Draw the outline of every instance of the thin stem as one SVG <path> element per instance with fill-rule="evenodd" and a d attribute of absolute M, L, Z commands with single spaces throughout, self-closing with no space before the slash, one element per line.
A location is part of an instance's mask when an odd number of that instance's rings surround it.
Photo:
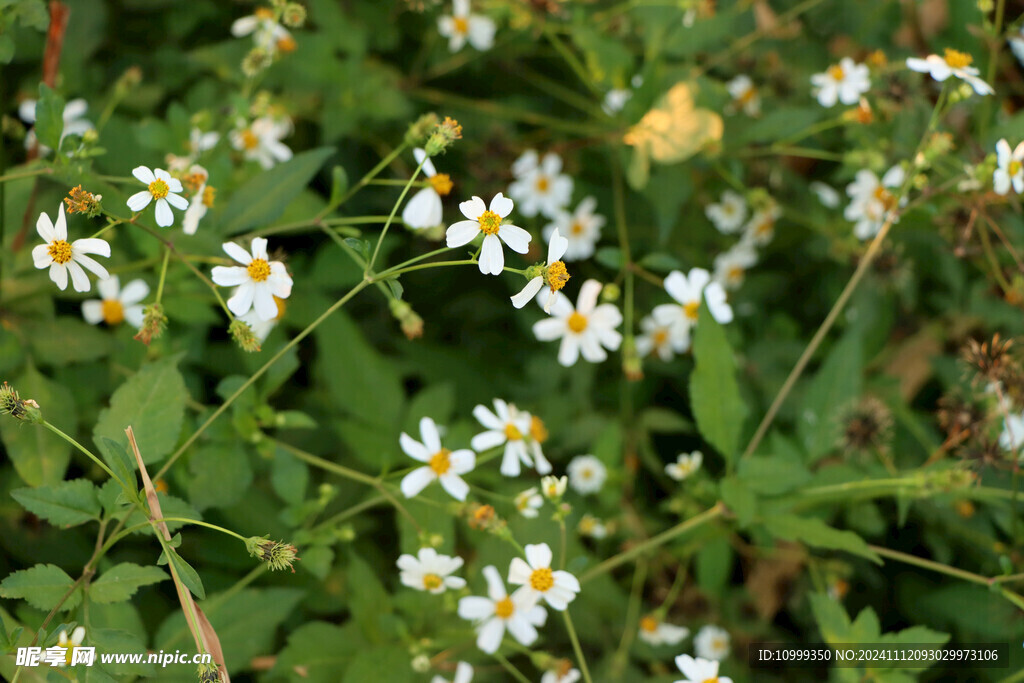
<path fill-rule="evenodd" d="M 496 651 L 492 656 L 499 662 L 504 669 L 518 681 L 521 683 L 531 683 L 531 681 L 523 674 L 506 658 Z"/>
<path fill-rule="evenodd" d="M 18 179 L 32 177 L 42 175 L 49 175 L 54 173 L 54 170 L 50 167 L 42 167 L 36 169 L 25 171 L 15 172 L 3 175 L 0 175 L 0 183 Z"/>
<path fill-rule="evenodd" d="M 157 304 L 161 303 L 163 290 L 171 252 L 170 248 L 165 247 L 164 252 L 164 256 L 161 268 L 155 300 Z"/>
<path fill-rule="evenodd" d="M 375 263 L 382 244 L 386 236 L 388 230 L 399 208 L 402 204 L 409 190 L 429 157 L 425 157 L 417 166 L 412 175 L 406 183 L 397 201 L 394 205 L 390 214 L 382 229 L 371 257 L 364 270 L 364 277 L 370 274 Z"/>
<path fill-rule="evenodd" d="M 601 92 L 592 81 L 586 69 L 576 56 L 562 41 L 551 27 L 546 25 L 543 32 L 548 40 L 584 85 L 594 94 L 600 96 Z"/>
<path fill-rule="evenodd" d="M 585 683 L 593 683 L 586 660 L 583 654 L 578 637 L 568 609 L 567 607 L 563 612 L 564 621 L 570 638 L 577 661 Z"/>
<path fill-rule="evenodd" d="M 42 421 L 41 425 L 56 434 L 75 447 L 81 452 L 87 456 L 114 480 L 124 488 L 126 484 L 116 475 L 112 471 L 104 462 L 74 439 L 46 420 Z"/>
<path fill-rule="evenodd" d="M 236 538 L 244 542 L 249 539 L 229 529 L 210 523 L 189 518 L 173 517 L 162 517 L 151 521 L 156 523 L 167 522 L 177 522 L 201 526 L 217 531 Z"/>
<path fill-rule="evenodd" d="M 446 266 L 465 265 L 475 265 L 478 263 L 476 259 L 466 259 L 464 260 L 448 261 L 414 265 L 412 266 L 397 269 L 392 269 L 373 277 L 372 280 L 377 280 L 390 279 L 402 274 L 423 269 Z"/>
<path fill-rule="evenodd" d="M 317 218 L 321 218 L 325 216 L 338 206 L 342 205 L 355 194 L 364 187 L 395 159 L 408 147 L 408 143 L 404 142 L 386 156 L 343 195 L 339 199 L 334 207 L 325 208 Z"/>
<path fill-rule="evenodd" d="M 647 573 L 647 562 L 642 559 L 637 561 L 633 576 L 631 590 L 624 623 L 624 630 L 618 647 L 612 659 L 612 667 L 616 678 L 620 678 L 623 670 L 628 660 L 628 652 L 634 641 L 638 625 L 641 605 L 643 598 L 643 589 Z"/>

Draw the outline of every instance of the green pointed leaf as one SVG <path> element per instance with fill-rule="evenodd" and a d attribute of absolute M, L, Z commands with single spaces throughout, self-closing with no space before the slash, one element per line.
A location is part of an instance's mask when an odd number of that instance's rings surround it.
<path fill-rule="evenodd" d="M 31 605 L 43 611 L 49 611 L 57 605 L 74 583 L 71 577 L 56 565 L 50 564 L 38 564 L 30 568 L 12 573 L 0 583 L 0 597 L 24 599 Z M 81 599 L 81 590 L 76 590 L 60 605 L 62 611 L 74 608 Z"/>
<path fill-rule="evenodd" d="M 24 488 L 11 491 L 11 496 L 28 511 L 56 526 L 71 526 L 98 519 L 101 512 L 96 486 L 89 481 L 82 478 L 63 482 L 55 486 L 46 486 L 35 488 Z"/>
<path fill-rule="evenodd" d="M 39 425 L 6 422 L 0 432 L 0 438 L 18 474 L 25 483 L 31 486 L 55 485 L 62 481 L 69 462 L 72 446 L 62 438 Z M 73 397 L 69 389 L 53 382 L 30 366 L 24 373 L 12 382 L 23 399 L 33 399 L 39 404 L 46 419 L 65 433 L 75 434 L 77 430 L 77 414 Z"/>
<path fill-rule="evenodd" d="M 36 105 L 36 112 L 35 131 L 39 143 L 55 150 L 58 150 L 64 124 L 63 115 L 65 104 L 64 100 L 45 84 L 39 83 L 39 99 Z"/>
<path fill-rule="evenodd" d="M 166 572 L 154 566 L 142 566 L 130 563 L 121 563 L 107 570 L 90 584 L 89 597 L 97 603 L 109 603 L 127 600 L 142 586 L 160 582 L 169 578 Z"/>
<path fill-rule="evenodd" d="M 199 599 L 206 599 L 205 589 L 199 576 L 193 567 L 178 554 L 176 550 L 171 549 L 169 554 L 171 564 L 177 573 L 180 580 L 191 593 Z"/>
<path fill-rule="evenodd" d="M 832 644 L 847 642 L 850 626 L 849 618 L 841 604 L 827 595 L 820 593 L 810 594 L 811 608 L 820 631 L 825 642 Z"/>
<path fill-rule="evenodd" d="M 706 304 L 702 302 L 693 341 L 695 367 L 690 379 L 689 392 L 693 412 L 700 434 L 730 462 L 736 457 L 747 409 L 740 396 L 738 384 L 735 376 L 736 366 L 734 355 L 721 325 L 711 315 Z"/>
<path fill-rule="evenodd" d="M 778 514 L 764 517 L 762 521 L 770 534 L 783 540 L 798 541 L 814 547 L 836 550 L 843 550 L 868 559 L 878 564 L 882 564 L 881 558 L 869 548 L 863 539 L 853 532 L 835 529 L 815 518 L 806 518 L 790 514 Z"/>

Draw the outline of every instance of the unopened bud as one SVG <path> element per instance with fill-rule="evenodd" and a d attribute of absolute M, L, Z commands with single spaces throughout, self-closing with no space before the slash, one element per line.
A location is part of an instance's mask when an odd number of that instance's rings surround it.
<path fill-rule="evenodd" d="M 236 343 L 246 352 L 259 352 L 261 348 L 260 343 L 253 331 L 251 326 L 246 322 L 236 318 L 231 324 L 229 328 L 229 332 Z"/>
<path fill-rule="evenodd" d="M 411 305 L 404 301 L 395 299 L 390 302 L 390 309 L 393 315 L 399 322 L 403 332 L 410 341 L 423 336 L 424 320 L 412 309 Z"/>
<path fill-rule="evenodd" d="M 405 140 L 407 144 L 414 146 L 421 145 L 439 124 L 439 120 L 436 114 L 431 112 L 420 116 L 414 123 L 409 126 L 405 135 Z"/>
<path fill-rule="evenodd" d="M 167 318 L 164 314 L 162 305 L 159 303 L 148 304 L 144 309 L 144 313 L 143 324 L 139 331 L 134 337 L 137 340 L 149 345 L 152 340 L 160 337 L 166 328 Z"/>
<path fill-rule="evenodd" d="M 293 563 L 301 559 L 297 555 L 297 550 L 294 546 L 281 542 L 271 541 L 264 537 L 251 537 L 245 541 L 246 547 L 250 555 L 259 559 L 267 565 L 270 570 L 274 571 L 278 570 L 289 569 L 294 573 Z"/>
<path fill-rule="evenodd" d="M 298 28 L 302 26 L 306 19 L 306 10 L 302 5 L 295 3 L 286 4 L 282 13 L 282 22 L 287 26 L 293 28 Z"/>
<path fill-rule="evenodd" d="M 446 116 L 444 120 L 438 125 L 427 141 L 425 148 L 426 154 L 431 157 L 438 155 L 449 147 L 454 141 L 462 138 L 462 128 L 456 120 Z"/>

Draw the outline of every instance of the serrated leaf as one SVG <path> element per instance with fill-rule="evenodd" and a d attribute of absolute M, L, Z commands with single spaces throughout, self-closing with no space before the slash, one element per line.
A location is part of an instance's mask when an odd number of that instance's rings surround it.
<path fill-rule="evenodd" d="M 35 488 L 24 488 L 11 491 L 12 497 L 28 511 L 56 526 L 70 526 L 84 523 L 99 518 L 101 510 L 96 487 L 90 480 L 76 479 L 62 482 L 55 486 L 46 486 Z"/>
<path fill-rule="evenodd" d="M 39 84 L 39 99 L 36 105 L 36 118 L 34 126 L 38 142 L 54 150 L 58 149 L 64 126 L 63 115 L 65 104 L 64 100 L 54 91 L 44 83 Z"/>
<path fill-rule="evenodd" d="M 121 444 L 107 437 L 100 437 L 98 441 L 101 452 L 110 468 L 119 479 L 125 493 L 129 500 L 136 500 L 138 495 L 138 482 L 136 478 L 136 463 Z"/>
<path fill-rule="evenodd" d="M 843 550 L 868 559 L 880 565 L 882 561 L 880 557 L 870 549 L 862 538 L 853 532 L 832 528 L 816 518 L 805 518 L 790 514 L 778 514 L 764 517 L 762 521 L 770 534 L 784 540 L 799 541 L 811 546 L 834 550 Z"/>
<path fill-rule="evenodd" d="M 90 599 L 98 603 L 110 603 L 128 600 L 141 586 L 153 584 L 168 579 L 167 573 L 155 566 L 142 566 L 130 563 L 121 563 L 107 570 L 91 583 L 89 594 Z"/>
<path fill-rule="evenodd" d="M 48 611 L 54 608 L 72 586 L 74 582 L 70 576 L 54 564 L 38 564 L 28 569 L 14 572 L 0 582 L 0 597 L 23 599 L 31 605 L 43 611 Z M 77 606 L 81 598 L 81 590 L 76 590 L 61 604 L 60 611 L 69 610 Z"/>
<path fill-rule="evenodd" d="M 689 391 L 692 410 L 699 430 L 704 439 L 717 449 L 729 463 L 735 458 L 747 409 L 740 396 L 738 384 L 735 376 L 736 366 L 734 355 L 721 325 L 711 316 L 706 303 L 702 303 L 693 340 L 693 351 L 695 366 L 690 378 Z"/>
<path fill-rule="evenodd" d="M 39 425 L 8 422 L 0 432 L 0 438 L 18 474 L 25 483 L 31 486 L 54 485 L 62 481 L 69 462 L 72 446 L 60 437 Z M 77 413 L 73 396 L 67 388 L 53 382 L 31 366 L 13 382 L 22 398 L 37 400 L 49 421 L 67 434 L 75 434 L 77 430 Z"/>

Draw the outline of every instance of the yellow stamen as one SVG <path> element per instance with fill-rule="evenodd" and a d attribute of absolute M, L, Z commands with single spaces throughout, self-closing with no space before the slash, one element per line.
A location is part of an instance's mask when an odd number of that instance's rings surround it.
<path fill-rule="evenodd" d="M 659 347 L 666 343 L 668 339 L 668 332 L 663 329 L 658 329 L 653 335 L 653 341 L 655 346 Z"/>
<path fill-rule="evenodd" d="M 845 73 L 841 66 L 837 65 L 833 65 L 828 68 L 828 73 L 831 78 L 836 81 L 841 81 L 845 78 Z"/>
<path fill-rule="evenodd" d="M 453 188 L 453 184 L 448 174 L 443 174 L 439 173 L 428 179 L 429 183 L 438 195 L 443 196 L 447 196 Z"/>
<path fill-rule="evenodd" d="M 148 185 L 148 190 L 151 194 L 155 200 L 164 199 L 169 193 L 169 187 L 164 180 L 158 178 Z"/>
<path fill-rule="evenodd" d="M 583 233 L 584 229 L 583 225 L 578 221 L 573 223 L 570 229 L 570 232 L 575 235 L 579 235 L 579 234 Z"/>
<path fill-rule="evenodd" d="M 492 235 L 498 233 L 501 223 L 501 217 L 495 212 L 489 210 L 482 213 L 478 218 L 480 229 L 485 235 Z"/>
<path fill-rule="evenodd" d="M 291 53 L 297 48 L 297 44 L 294 38 L 290 36 L 286 36 L 279 39 L 276 44 L 278 51 L 285 53 Z"/>
<path fill-rule="evenodd" d="M 102 301 L 102 312 L 104 320 L 108 325 L 115 325 L 121 323 L 124 319 L 124 307 L 120 300 L 116 299 L 107 299 Z"/>
<path fill-rule="evenodd" d="M 437 574 L 430 573 L 424 575 L 423 580 L 424 588 L 428 590 L 434 590 L 441 587 L 443 584 L 443 579 Z"/>
<path fill-rule="evenodd" d="M 523 438 L 523 434 L 515 425 L 511 423 L 507 423 L 504 430 L 505 435 L 507 439 L 511 441 L 520 440 Z"/>
<path fill-rule="evenodd" d="M 744 91 L 737 99 L 740 104 L 746 104 L 755 98 L 757 93 L 755 88 L 751 87 Z"/>
<path fill-rule="evenodd" d="M 202 204 L 209 208 L 213 207 L 215 199 L 216 189 L 211 186 L 206 186 L 204 189 L 201 200 Z"/>
<path fill-rule="evenodd" d="M 274 18 L 274 12 L 269 8 L 262 7 L 258 8 L 254 11 L 254 16 L 261 20 L 270 20 Z"/>
<path fill-rule="evenodd" d="M 683 305 L 684 313 L 688 319 L 694 322 L 698 320 L 699 315 L 700 301 L 692 301 Z"/>
<path fill-rule="evenodd" d="M 269 264 L 265 259 L 259 258 L 254 258 L 247 267 L 247 271 L 252 280 L 259 282 L 264 282 L 269 276 L 271 271 Z"/>
<path fill-rule="evenodd" d="M 644 616 L 640 621 L 640 626 L 641 630 L 652 633 L 657 629 L 658 624 L 657 620 L 650 616 Z"/>
<path fill-rule="evenodd" d="M 64 264 L 71 260 L 72 256 L 72 249 L 70 244 L 64 240 L 55 240 L 48 245 L 48 253 L 54 262 L 60 264 Z"/>
<path fill-rule="evenodd" d="M 553 293 L 563 288 L 570 278 L 565 263 L 559 260 L 547 267 L 545 275 L 545 280 Z"/>
<path fill-rule="evenodd" d="M 587 317 L 577 312 L 573 312 L 568 319 L 567 325 L 570 330 L 575 333 L 582 333 L 587 328 L 588 322 Z"/>
<path fill-rule="evenodd" d="M 543 443 L 548 439 L 549 433 L 541 419 L 535 416 L 531 416 L 530 435 L 533 440 L 539 443 Z"/>
<path fill-rule="evenodd" d="M 454 28 L 456 33 L 463 35 L 467 34 L 469 29 L 469 23 L 467 17 L 454 17 L 453 22 Z"/>
<path fill-rule="evenodd" d="M 551 589 L 554 584 L 553 574 L 550 568 L 545 567 L 533 571 L 530 577 L 529 581 L 532 588 L 540 592 L 545 592 Z"/>
<path fill-rule="evenodd" d="M 448 472 L 451 466 L 450 456 L 451 450 L 443 448 L 432 456 L 428 462 L 428 466 L 433 470 L 436 475 L 441 476 Z"/>
<path fill-rule="evenodd" d="M 967 54 L 947 47 L 944 52 L 944 60 L 950 68 L 957 69 L 961 69 L 968 66 L 973 62 L 973 58 Z"/>
<path fill-rule="evenodd" d="M 548 192 L 550 185 L 548 178 L 542 175 L 538 177 L 535 184 L 537 192 L 543 193 Z"/>
<path fill-rule="evenodd" d="M 507 619 L 511 617 L 515 609 L 513 602 L 508 596 L 495 603 L 495 615 L 502 619 Z"/>
<path fill-rule="evenodd" d="M 1022 168 L 1022 162 L 1015 160 L 1011 160 L 1008 166 L 1008 173 L 1010 176 L 1014 176 L 1021 172 Z"/>
<path fill-rule="evenodd" d="M 717 676 L 715 677 L 704 679 L 705 680 L 701 682 L 703 683 L 718 683 L 719 679 Z"/>
<path fill-rule="evenodd" d="M 736 282 L 742 280 L 744 274 L 744 270 L 737 266 L 732 266 L 728 271 L 727 276 L 730 281 Z"/>
<path fill-rule="evenodd" d="M 259 139 L 251 130 L 247 128 L 240 133 L 244 150 L 253 150 L 259 146 Z"/>

